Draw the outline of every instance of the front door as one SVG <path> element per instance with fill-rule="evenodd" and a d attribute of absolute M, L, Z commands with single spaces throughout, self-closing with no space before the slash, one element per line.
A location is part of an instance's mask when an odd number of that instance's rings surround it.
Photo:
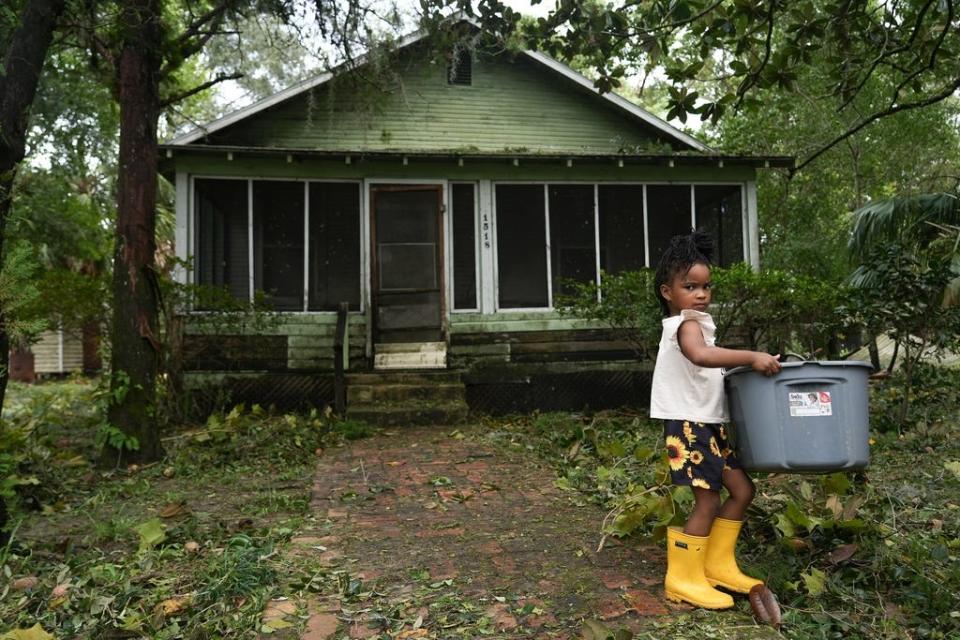
<path fill-rule="evenodd" d="M 440 228 L 442 187 L 433 185 L 403 186 L 378 186 L 371 189 L 372 218 L 373 280 L 372 294 L 374 326 L 374 341 L 378 343 L 440 341 L 442 337 L 443 297 L 442 259 L 443 255 Z"/>

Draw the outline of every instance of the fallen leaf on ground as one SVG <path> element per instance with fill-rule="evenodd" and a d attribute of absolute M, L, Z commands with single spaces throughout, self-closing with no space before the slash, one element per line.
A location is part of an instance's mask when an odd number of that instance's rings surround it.
<path fill-rule="evenodd" d="M 160 517 L 167 519 L 177 517 L 186 514 L 187 510 L 185 506 L 185 502 L 181 502 L 177 503 L 171 503 L 165 506 L 163 510 L 160 513 Z"/>
<path fill-rule="evenodd" d="M 276 618 L 262 624 L 262 627 L 266 627 L 274 631 L 288 628 L 294 626 L 294 624 L 285 620 L 281 618 Z"/>
<path fill-rule="evenodd" d="M 12 630 L 0 636 L 0 640 L 53 640 L 54 636 L 46 632 L 38 623 L 29 628 Z"/>
<path fill-rule="evenodd" d="M 35 576 L 28 576 L 14 580 L 11 584 L 11 589 L 15 591 L 22 591 L 32 589 L 39 583 L 39 579 Z"/>
<path fill-rule="evenodd" d="M 69 584 L 59 584 L 55 586 L 51 592 L 51 597 L 56 598 L 61 598 L 67 595 L 69 588 Z"/>
<path fill-rule="evenodd" d="M 177 614 L 187 608 L 191 602 L 191 598 L 185 597 L 176 597 L 174 598 L 166 599 L 159 603 L 155 608 L 156 612 L 166 616 Z"/>
<path fill-rule="evenodd" d="M 833 564 L 838 564 L 850 559 L 858 550 L 858 545 L 854 543 L 843 545 L 833 550 L 829 555 L 829 561 Z"/>
<path fill-rule="evenodd" d="M 780 608 L 776 596 L 766 585 L 761 583 L 754 586 L 750 590 L 748 598 L 752 611 L 757 620 L 770 625 L 779 630 L 782 621 Z"/>
<path fill-rule="evenodd" d="M 158 518 L 153 518 L 136 527 L 135 529 L 140 537 L 139 551 L 145 551 L 163 542 L 165 538 L 165 534 L 163 526 L 161 522 Z"/>
<path fill-rule="evenodd" d="M 950 461 L 944 463 L 944 467 L 955 475 L 956 478 L 960 479 L 960 461 Z"/>

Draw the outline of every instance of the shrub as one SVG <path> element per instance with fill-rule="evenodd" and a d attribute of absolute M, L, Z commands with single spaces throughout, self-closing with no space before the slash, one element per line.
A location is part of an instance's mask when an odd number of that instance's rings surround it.
<path fill-rule="evenodd" d="M 572 282 L 568 283 L 574 294 L 558 298 L 558 305 L 562 313 L 577 317 L 601 322 L 612 329 L 620 336 L 631 344 L 639 360 L 651 360 L 655 358 L 661 332 L 661 310 L 653 289 L 654 273 L 650 268 L 613 274 L 602 272 L 600 289 L 594 282 L 586 283 Z"/>
<path fill-rule="evenodd" d="M 740 345 L 756 350 L 763 349 L 773 352 L 799 351 L 809 357 L 843 358 L 843 345 L 860 334 L 848 312 L 851 291 L 841 283 L 794 276 L 782 271 L 756 271 L 744 262 L 728 268 L 712 268 L 712 277 L 715 291 L 713 313 L 718 328 L 717 343 Z M 661 311 L 653 288 L 654 276 L 652 269 L 612 274 L 603 273 L 599 292 L 595 283 L 572 283 L 574 295 L 559 300 L 562 311 L 569 315 L 602 322 L 631 343 L 639 359 L 654 359 L 661 334 Z"/>
<path fill-rule="evenodd" d="M 934 255 L 916 256 L 900 245 L 894 244 L 875 251 L 861 265 L 860 270 L 870 274 L 869 285 L 857 288 L 856 314 L 873 335 L 889 334 L 903 352 L 902 365 L 905 387 L 898 416 L 901 421 L 907 418 L 912 391 L 918 380 L 918 367 L 923 360 L 932 357 L 937 358 L 949 351 L 960 349 L 960 305 L 943 305 L 943 296 L 953 276 L 947 257 Z"/>

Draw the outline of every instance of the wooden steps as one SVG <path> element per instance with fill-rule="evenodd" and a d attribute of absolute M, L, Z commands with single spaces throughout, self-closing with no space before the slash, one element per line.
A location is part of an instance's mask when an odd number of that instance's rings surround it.
<path fill-rule="evenodd" d="M 384 426 L 426 425 L 431 424 L 447 425 L 462 422 L 467 416 L 468 410 L 464 385 L 458 372 L 411 370 L 349 374 L 346 381 L 347 403 L 346 417 Z"/>

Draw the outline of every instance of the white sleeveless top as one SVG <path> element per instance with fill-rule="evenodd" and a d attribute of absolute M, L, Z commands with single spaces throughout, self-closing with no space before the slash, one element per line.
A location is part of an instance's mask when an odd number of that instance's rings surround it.
<path fill-rule="evenodd" d="M 677 336 L 680 325 L 687 320 L 695 320 L 700 326 L 707 346 L 714 346 L 716 327 L 710 314 L 689 309 L 682 310 L 680 314 L 663 319 L 663 329 L 652 382 L 650 412 L 650 418 L 687 420 L 706 423 L 721 423 L 729 421 L 721 369 L 697 366 L 685 357 L 681 351 Z"/>

